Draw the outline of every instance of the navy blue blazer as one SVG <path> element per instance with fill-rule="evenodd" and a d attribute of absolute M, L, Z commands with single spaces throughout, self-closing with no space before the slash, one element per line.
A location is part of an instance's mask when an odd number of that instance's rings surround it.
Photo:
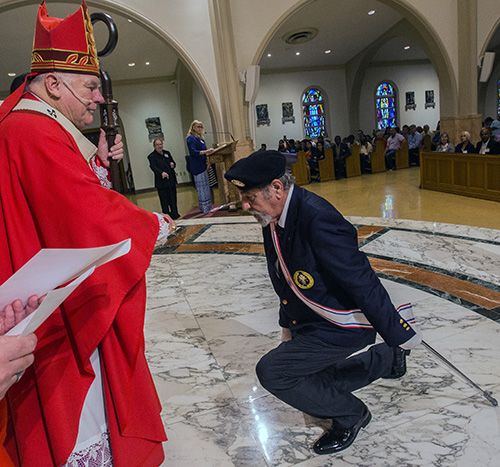
<path fill-rule="evenodd" d="M 200 138 L 190 135 L 186 141 L 190 156 L 190 172 L 194 175 L 198 175 L 207 170 L 207 157 L 205 154 L 201 155 L 199 151 L 204 151 L 207 149 L 204 141 Z"/>
<path fill-rule="evenodd" d="M 490 138 L 487 145 L 488 150 L 486 154 L 499 155 L 500 153 L 500 145 L 495 141 L 491 138 Z M 482 146 L 482 141 L 479 141 L 476 145 L 476 147 L 475 152 L 479 154 L 479 152 Z"/>
<path fill-rule="evenodd" d="M 276 269 L 277 256 L 272 240 L 269 226 L 263 228 L 264 244 L 269 274 L 274 288 L 280 299 L 280 326 L 290 328 L 292 335 L 299 333 L 312 334 L 335 345 L 347 347 L 360 347 L 373 343 L 377 331 L 389 346 L 396 347 L 414 336 L 415 332 L 401 319 L 385 289 L 371 267 L 365 254 L 359 250 L 356 229 L 326 200 L 296 185 L 292 194 L 280 247 L 285 263 L 292 277 L 299 271 L 307 273 L 312 279 L 312 287 L 300 290 L 307 298 L 326 307 L 341 310 L 361 309 L 374 329 L 342 327 L 329 322 L 314 312 L 297 297 L 287 283 L 282 273 Z"/>

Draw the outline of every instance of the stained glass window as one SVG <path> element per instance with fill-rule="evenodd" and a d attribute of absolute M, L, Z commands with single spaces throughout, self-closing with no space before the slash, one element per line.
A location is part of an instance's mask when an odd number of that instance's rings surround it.
<path fill-rule="evenodd" d="M 387 82 L 383 82 L 377 87 L 375 99 L 376 101 L 377 123 L 377 129 L 383 129 L 397 126 L 396 94 L 395 91 L 394 86 Z"/>
<path fill-rule="evenodd" d="M 316 88 L 311 88 L 304 92 L 302 99 L 305 136 L 311 138 L 321 136 L 326 136 L 325 113 L 325 101 L 322 92 Z"/>

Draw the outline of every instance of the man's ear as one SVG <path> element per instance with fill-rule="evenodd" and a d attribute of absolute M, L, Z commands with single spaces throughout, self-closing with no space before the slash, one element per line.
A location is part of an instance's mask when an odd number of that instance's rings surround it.
<path fill-rule="evenodd" d="M 275 179 L 270 183 L 272 193 L 276 195 L 278 199 L 282 199 L 280 198 L 282 197 L 284 192 L 283 185 L 281 181 L 277 179 Z"/>
<path fill-rule="evenodd" d="M 61 88 L 63 84 L 61 80 L 58 76 L 53 73 L 47 73 L 45 77 L 45 81 L 44 82 L 47 93 L 52 97 L 59 99 L 61 96 Z"/>

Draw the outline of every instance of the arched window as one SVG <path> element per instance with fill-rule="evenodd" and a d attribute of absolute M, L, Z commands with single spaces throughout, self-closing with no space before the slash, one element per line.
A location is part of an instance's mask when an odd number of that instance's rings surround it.
<path fill-rule="evenodd" d="M 304 92 L 302 99 L 305 136 L 311 138 L 321 136 L 327 136 L 326 132 L 325 117 L 325 100 L 322 92 L 316 88 L 310 88 Z"/>
<path fill-rule="evenodd" d="M 397 126 L 396 93 L 393 85 L 387 82 L 381 82 L 377 88 L 375 97 L 375 101 L 377 116 L 377 129 L 383 129 Z"/>

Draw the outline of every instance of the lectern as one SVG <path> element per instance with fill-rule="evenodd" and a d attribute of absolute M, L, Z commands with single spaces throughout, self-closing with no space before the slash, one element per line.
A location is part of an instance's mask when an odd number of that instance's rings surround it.
<path fill-rule="evenodd" d="M 224 176 L 226 172 L 236 160 L 234 156 L 236 145 L 238 141 L 234 141 L 232 142 L 218 144 L 219 145 L 212 154 L 207 157 L 210 164 L 215 164 L 216 168 L 216 172 L 219 190 L 220 204 L 236 203 L 240 198 L 237 190 L 233 184 L 228 184 Z"/>

